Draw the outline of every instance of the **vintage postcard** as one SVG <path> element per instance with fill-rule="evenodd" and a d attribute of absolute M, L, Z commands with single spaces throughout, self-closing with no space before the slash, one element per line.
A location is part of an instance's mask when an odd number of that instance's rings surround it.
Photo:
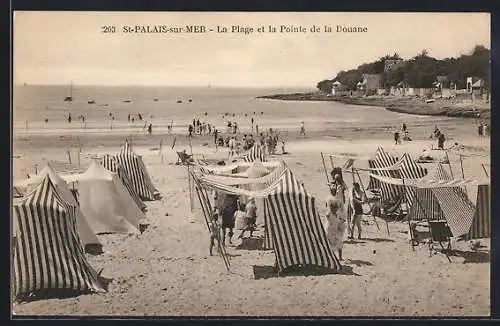
<path fill-rule="evenodd" d="M 153 316 L 337 316 L 446 316 L 490 316 L 490 142 L 491 52 L 490 17 L 489 13 L 223 12 L 84 12 L 16 11 L 13 20 L 13 89 L 12 314 L 19 315 Z"/>

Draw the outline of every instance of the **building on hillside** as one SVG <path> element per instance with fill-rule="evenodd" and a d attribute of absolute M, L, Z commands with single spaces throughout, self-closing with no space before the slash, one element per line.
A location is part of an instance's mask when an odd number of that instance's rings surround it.
<path fill-rule="evenodd" d="M 338 81 L 335 81 L 332 85 L 332 96 L 343 96 L 350 95 L 350 93 L 346 86 Z"/>
<path fill-rule="evenodd" d="M 378 89 L 382 88 L 382 75 L 380 74 L 363 74 L 362 81 L 357 84 L 358 88 L 362 93 L 363 91 L 365 95 L 371 95 L 377 93 Z"/>
<path fill-rule="evenodd" d="M 485 82 L 483 79 L 476 77 L 467 77 L 466 82 L 466 86 L 467 92 L 476 94 L 477 95 L 482 95 L 485 90 Z"/>

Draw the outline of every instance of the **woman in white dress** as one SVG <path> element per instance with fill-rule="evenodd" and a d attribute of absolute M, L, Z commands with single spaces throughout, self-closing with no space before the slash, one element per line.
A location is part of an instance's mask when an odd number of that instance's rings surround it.
<path fill-rule="evenodd" d="M 344 203 L 340 197 L 341 193 L 337 192 L 337 187 L 331 187 L 330 190 L 331 195 L 327 197 L 326 204 L 328 210 L 327 217 L 328 223 L 326 230 L 328 240 L 334 251 L 338 251 L 339 259 L 342 260 L 343 239 L 346 228 L 346 213 Z"/>

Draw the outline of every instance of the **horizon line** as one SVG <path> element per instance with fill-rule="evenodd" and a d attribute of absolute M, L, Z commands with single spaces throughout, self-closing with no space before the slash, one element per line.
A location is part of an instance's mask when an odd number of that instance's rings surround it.
<path fill-rule="evenodd" d="M 90 84 L 86 83 L 84 84 L 76 84 L 76 86 L 81 86 L 86 87 L 90 86 L 95 87 L 95 86 L 106 87 L 161 87 L 184 88 L 188 87 L 201 88 L 257 88 L 261 89 L 266 88 L 311 88 L 315 89 L 315 86 L 305 85 L 283 85 L 261 86 L 251 86 L 247 85 L 243 86 L 237 85 L 181 85 L 155 84 Z M 14 83 L 11 85 L 15 87 L 18 86 L 22 87 L 25 86 L 68 86 L 71 84 L 59 83 L 48 84 L 34 83 L 26 83 Z M 75 83 L 73 83 L 73 87 L 75 87 Z"/>

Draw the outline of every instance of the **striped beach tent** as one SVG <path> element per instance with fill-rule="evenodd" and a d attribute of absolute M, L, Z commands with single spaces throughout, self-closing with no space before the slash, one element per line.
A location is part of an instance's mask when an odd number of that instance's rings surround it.
<path fill-rule="evenodd" d="M 123 184 L 127 189 L 131 197 L 140 209 L 144 211 L 147 207 L 141 199 L 137 192 L 136 192 L 128 175 L 126 171 L 120 163 L 116 159 L 116 158 L 108 154 L 105 154 L 101 161 L 101 165 L 108 170 L 112 172 L 117 173 L 121 180 Z"/>
<path fill-rule="evenodd" d="M 468 233 L 466 237 L 466 240 L 485 238 L 491 237 L 491 195 L 490 190 L 491 188 L 489 184 L 482 184 L 478 186 L 476 210 L 472 224 Z"/>
<path fill-rule="evenodd" d="M 79 236 L 86 251 L 101 252 L 102 248 L 102 245 L 88 222 L 89 217 L 83 214 L 75 197 L 65 180 L 56 173 L 50 163 L 47 163 L 45 167 L 37 174 L 28 179 L 22 181 L 18 183 L 18 188 L 25 189 L 21 192 L 25 194 L 30 192 L 39 185 L 42 180 L 46 177 L 50 179 L 53 185 L 57 188 L 58 192 L 65 200 L 76 208 L 75 212 L 77 229 Z"/>
<path fill-rule="evenodd" d="M 129 177 L 133 187 L 142 200 L 155 200 L 159 194 L 158 190 L 154 186 L 141 156 L 136 154 L 126 140 L 119 153 L 115 157 L 117 161 L 121 164 Z"/>
<path fill-rule="evenodd" d="M 389 169 L 385 169 L 393 166 L 399 162 L 398 158 L 392 156 L 388 153 L 384 151 L 383 147 L 379 147 L 376 152 L 374 162 L 374 169 L 377 169 L 372 173 L 386 177 L 393 178 L 400 178 L 399 168 Z M 383 201 L 390 201 L 395 200 L 403 193 L 404 189 L 399 186 L 382 182 L 379 182 L 381 191 L 381 196 Z"/>
<path fill-rule="evenodd" d="M 316 208 L 315 198 L 307 191 L 302 183 L 295 178 L 288 167 L 282 162 L 282 168 L 278 168 L 266 175 L 255 179 L 227 176 L 201 175 L 198 180 L 207 188 L 219 192 L 264 199 L 264 211 L 265 231 L 264 248 L 272 248 L 276 256 L 277 269 L 281 272 L 292 266 L 305 266 L 309 265 L 318 266 L 337 271 L 340 271 L 340 262 L 331 248 Z"/>
<path fill-rule="evenodd" d="M 14 261 L 15 296 L 19 298 L 32 293 L 45 293 L 57 290 L 72 290 L 78 292 L 85 293 L 105 291 L 105 286 L 94 269 L 90 265 L 85 256 L 77 230 L 76 213 L 77 207 L 66 201 L 47 174 L 38 186 L 30 193 L 13 204 L 14 232 L 16 239 Z"/>
<path fill-rule="evenodd" d="M 241 155 L 241 156 L 245 162 L 253 162 L 255 161 L 266 162 L 265 150 L 264 149 L 260 144 L 256 143 L 245 153 Z"/>
<path fill-rule="evenodd" d="M 412 159 L 408 153 L 404 153 L 399 162 L 400 162 L 399 169 L 399 173 L 401 178 L 406 179 L 421 179 L 427 175 L 427 169 L 423 168 Z M 414 203 L 415 191 L 414 187 L 406 187 L 405 191 L 405 195 L 406 203 L 409 211 Z"/>

